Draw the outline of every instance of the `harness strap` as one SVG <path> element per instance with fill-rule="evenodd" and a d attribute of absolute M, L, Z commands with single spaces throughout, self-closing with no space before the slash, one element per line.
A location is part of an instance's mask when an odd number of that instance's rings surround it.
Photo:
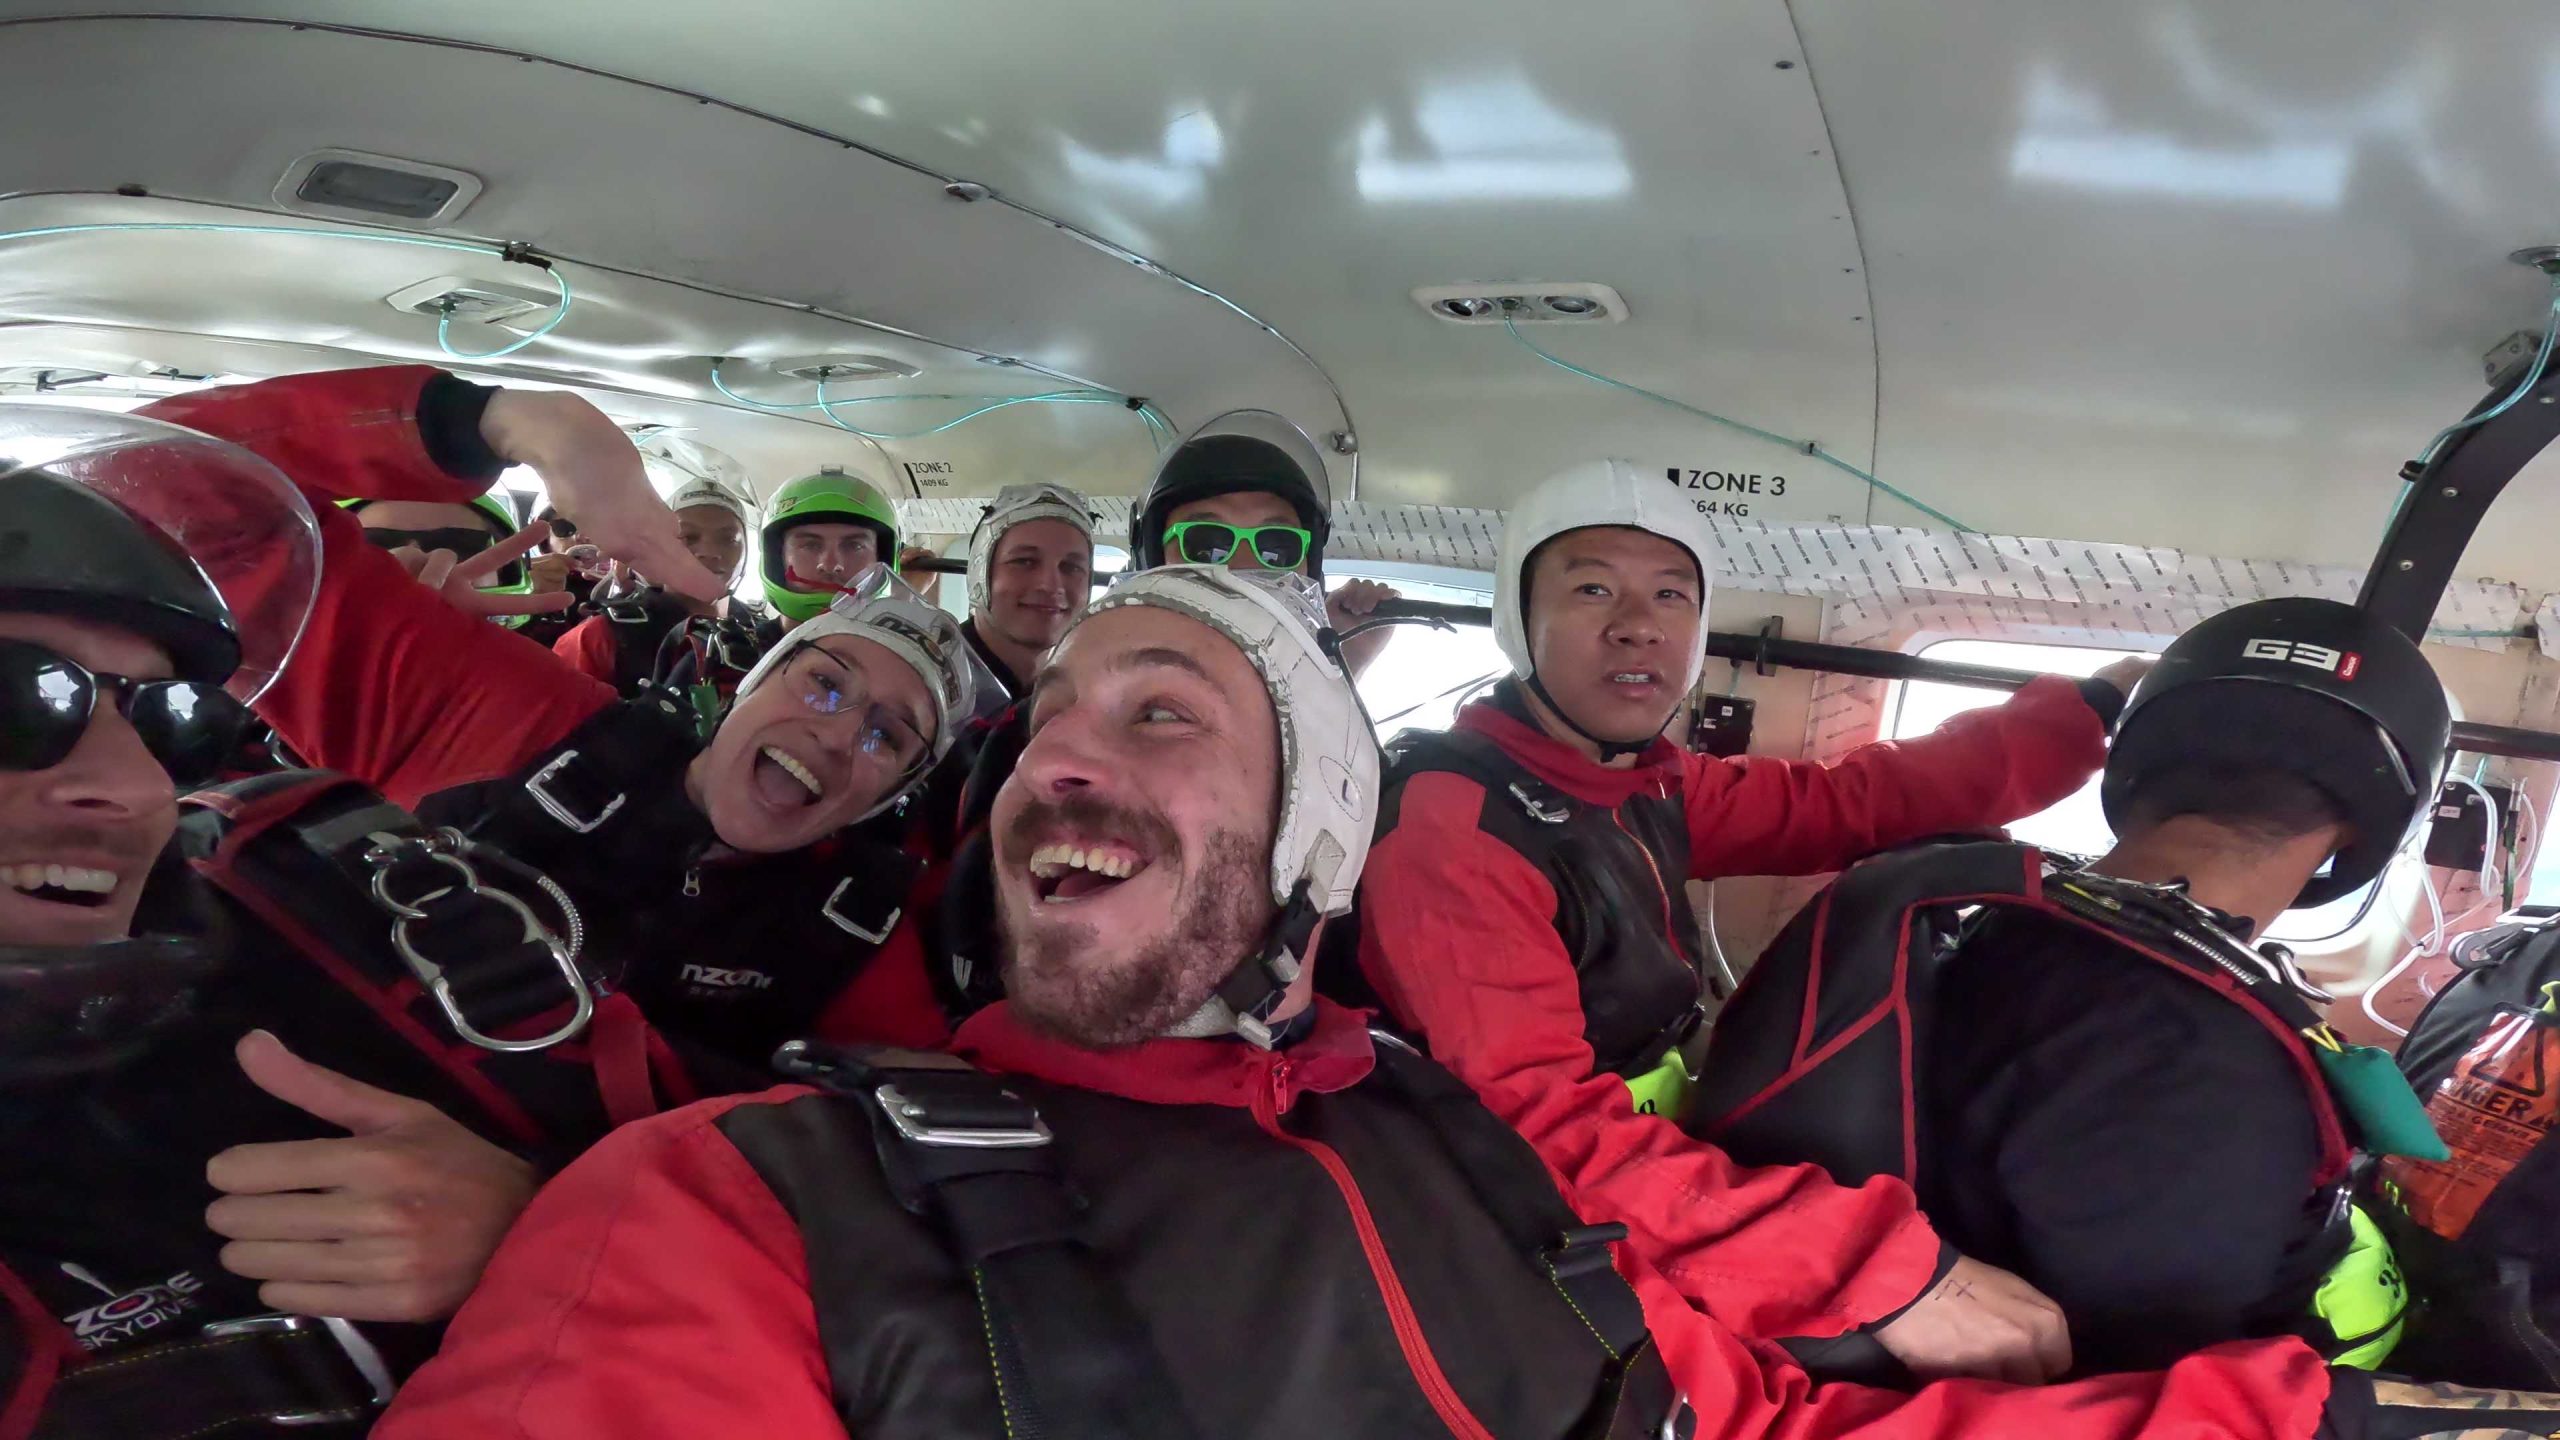
<path fill-rule="evenodd" d="M 1636 1295 L 1612 1267 L 1610 1245 L 1628 1238 L 1625 1224 L 1585 1225 L 1559 1194 L 1543 1162 L 1519 1135 L 1492 1113 L 1463 1082 L 1392 1037 L 1374 1031 L 1377 1076 L 1395 1090 L 1422 1117 L 1493 1219 L 1521 1251 L 1543 1266 L 1613 1359 L 1623 1362 L 1645 1347 L 1650 1334 Z"/>
<path fill-rule="evenodd" d="M 1008 1436 L 1066 1440 L 1182 1440 L 1198 1434 L 1143 1321 L 1116 1280 L 1080 1237 L 1079 1201 L 1056 1163 L 1050 1132 L 1033 1105 L 997 1078 L 940 1057 L 904 1056 L 898 1066 L 869 1064 L 849 1052 L 793 1041 L 775 1059 L 779 1069 L 863 1106 L 883 1173 L 901 1206 L 934 1224 L 976 1289 Z"/>
<path fill-rule="evenodd" d="M 372 1344 L 343 1320 L 272 1314 L 210 1325 L 193 1337 L 155 1344 L 70 1369 L 56 1382 L 32 1434 L 32 1440 L 182 1440 L 253 1422 L 286 1427 L 355 1422 L 389 1402 L 395 1383 Z"/>

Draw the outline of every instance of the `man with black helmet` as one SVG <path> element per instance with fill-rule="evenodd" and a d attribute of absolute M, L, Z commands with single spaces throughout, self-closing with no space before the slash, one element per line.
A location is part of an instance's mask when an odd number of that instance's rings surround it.
<path fill-rule="evenodd" d="M 510 559 L 531 533 L 457 568 L 440 593 L 414 582 L 327 502 L 354 485 L 378 496 L 446 499 L 478 493 L 509 463 L 532 466 L 582 537 L 670 590 L 708 600 L 724 588 L 684 547 L 628 436 L 580 396 L 473 386 L 426 367 L 378 367 L 204 390 L 159 404 L 157 413 L 238 441 L 273 460 L 322 513 L 322 597 L 300 665 L 259 706 L 293 749 L 549 873 L 589 914 L 592 951 L 660 1027 L 759 1067 L 780 1040 L 812 1031 L 928 1045 L 947 1032 L 910 914 L 922 862 L 848 829 L 891 808 L 947 752 L 970 705 L 972 662 L 950 616 L 886 589 L 876 565 L 887 503 L 851 477 L 826 471 L 785 487 L 767 513 L 767 587 L 795 625 L 749 672 L 706 740 L 691 706 L 664 695 L 628 701 L 539 648 L 471 617 L 535 603 L 470 588 L 469 567 Z"/>
<path fill-rule="evenodd" d="M 1323 558 L 1330 531 L 1330 486 L 1323 456 L 1296 425 L 1269 410 L 1235 410 L 1209 420 L 1164 454 L 1132 511 L 1132 567 L 1142 569 L 1168 563 L 1222 564 L 1234 568 L 1294 571 L 1324 587 Z M 1327 591 L 1327 618 L 1337 630 L 1349 630 L 1397 592 L 1380 582 L 1356 579 Z M 1346 642 L 1343 652 L 1355 680 L 1375 661 L 1391 637 L 1382 629 Z"/>
<path fill-rule="evenodd" d="M 271 465 L 212 437 L 137 418 L 32 406 L 0 406 L 0 1156 L 0 1435 L 62 1440 L 169 1440 L 194 1435 L 355 1434 L 450 1313 L 536 1184 L 535 1157 L 557 1163 L 607 1128 L 586 1062 L 484 1053 L 464 1080 L 458 1029 L 399 1007 L 364 966 L 392 960 L 394 920 L 352 879 L 264 887 L 247 856 L 315 837 L 273 804 L 283 788 L 227 790 L 183 815 L 179 795 L 210 779 L 257 697 L 283 671 L 315 598 L 318 550 L 312 512 Z M 387 853 L 416 827 L 372 801 L 352 809 Z"/>
<path fill-rule="evenodd" d="M 1963 1020 L 1940 1027 L 1922 1052 L 1920 1201 L 1941 1232 L 1969 1253 L 2016 1270 L 2065 1307 L 2083 1368 L 2143 1368 L 2222 1340 L 2302 1330 L 2375 1361 L 2400 1307 L 2369 1263 L 2361 1292 L 2339 1272 L 2356 1242 L 2379 1244 L 2325 1165 L 2317 1041 L 2183 972 L 2146 961 L 2099 932 L 2038 915 L 2001 913 L 1968 937 L 1941 974 L 1936 1005 Z M 2436 793 L 2450 726 L 2444 689 L 2414 642 L 2350 606 L 2308 597 L 2247 603 L 2200 623 L 2173 643 L 2127 704 L 2106 766 L 2101 796 L 2118 841 L 2088 868 L 2095 875 L 2180 889 L 2244 955 L 2283 910 L 2339 899 L 2375 882 Z M 2257 990 L 2300 984 L 2282 965 Z"/>

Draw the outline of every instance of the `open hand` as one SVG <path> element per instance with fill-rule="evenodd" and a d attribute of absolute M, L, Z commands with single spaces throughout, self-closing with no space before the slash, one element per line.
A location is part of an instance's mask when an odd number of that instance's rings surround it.
<path fill-rule="evenodd" d="M 261 1281 L 260 1301 L 278 1310 L 364 1321 L 423 1322 L 449 1317 L 471 1292 L 504 1233 L 532 1198 L 539 1180 L 531 1165 L 477 1136 L 430 1104 L 373 1087 L 297 1057 L 269 1032 L 253 1031 L 235 1049 L 240 1068 L 260 1090 L 350 1133 L 347 1137 L 234 1146 L 211 1157 L 206 1178 L 223 1195 L 207 1209 L 207 1227 L 228 1239 L 219 1262 L 234 1274 Z"/>

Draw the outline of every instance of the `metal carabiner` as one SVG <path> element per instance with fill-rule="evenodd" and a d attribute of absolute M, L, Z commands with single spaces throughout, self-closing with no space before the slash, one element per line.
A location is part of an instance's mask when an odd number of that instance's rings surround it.
<path fill-rule="evenodd" d="M 594 1014 L 594 995 L 566 946 L 521 899 L 502 889 L 483 889 L 475 883 L 467 887 L 470 894 L 496 902 L 514 913 L 523 924 L 523 941 L 541 945 L 564 977 L 573 996 L 573 1014 L 562 1026 L 549 1034 L 525 1040 L 508 1040 L 484 1034 L 469 1022 L 453 995 L 443 967 L 420 952 L 410 938 L 409 928 L 415 920 L 427 918 L 421 910 L 397 915 L 391 932 L 395 950 L 437 1003 L 460 1038 L 477 1047 L 503 1053 L 537 1052 L 571 1039 L 584 1029 Z M 420 897 L 421 905 L 452 892 L 449 887 Z"/>
<path fill-rule="evenodd" d="M 549 1048 L 581 1033 L 594 1015 L 595 993 L 577 964 L 575 944 L 563 941 L 523 900 L 507 890 L 483 885 L 476 867 L 464 856 L 473 844 L 457 830 L 445 829 L 424 837 L 376 833 L 364 858 L 372 873 L 370 888 L 374 901 L 395 918 L 391 933 L 394 951 L 437 1004 L 460 1038 L 476 1047 L 503 1053 L 527 1053 Z M 562 1026 L 549 1034 L 525 1040 L 508 1040 L 486 1034 L 471 1023 L 455 999 L 445 967 L 423 954 L 412 941 L 411 926 L 431 918 L 425 906 L 457 889 L 511 910 L 523 925 L 522 941 L 538 945 L 549 955 L 570 989 L 574 1012 Z M 404 861 L 415 858 L 429 860 L 450 869 L 459 881 L 403 901 L 390 894 L 391 873 Z M 552 890 L 553 899 L 565 910 L 573 933 L 580 927 L 566 896 Z"/>

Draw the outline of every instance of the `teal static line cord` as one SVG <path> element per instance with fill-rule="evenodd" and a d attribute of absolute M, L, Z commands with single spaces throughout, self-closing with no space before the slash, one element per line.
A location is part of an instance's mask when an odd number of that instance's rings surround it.
<path fill-rule="evenodd" d="M 1147 427 L 1152 440 L 1160 450 L 1171 439 L 1171 425 L 1149 405 L 1131 405 L 1130 398 L 1112 392 L 1086 389 L 1054 391 L 1025 396 L 945 394 L 895 394 L 855 397 L 832 397 L 827 394 L 827 379 L 817 379 L 815 400 L 799 403 L 759 401 L 738 393 L 727 384 L 720 370 L 721 360 L 715 360 L 710 369 L 711 382 L 720 395 L 740 405 L 773 413 L 819 412 L 844 431 L 875 441 L 913 440 L 940 434 L 995 411 L 1026 404 L 1096 404 L 1133 410 Z M 951 420 L 926 429 L 904 432 L 883 432 L 860 429 L 837 413 L 840 407 L 860 404 L 927 401 L 985 402 Z"/>
<path fill-rule="evenodd" d="M 0 242 L 73 235 L 115 233 L 195 233 L 305 237 L 382 244 L 486 256 L 541 269 L 558 292 L 555 308 L 540 326 L 497 348 L 480 352 L 461 349 L 452 342 L 450 310 L 437 316 L 437 346 L 451 359 L 474 362 L 501 359 L 515 354 L 552 333 L 564 322 L 576 302 L 572 284 L 557 264 L 523 247 L 426 237 L 300 227 L 203 222 L 105 222 L 42 227 L 0 233 Z M 722 394 L 742 405 L 772 411 L 817 410 L 840 427 L 869 439 L 912 439 L 937 434 L 996 410 L 1023 403 L 1105 403 L 1127 407 L 1127 398 L 1098 391 L 1053 392 L 1033 397 L 965 396 L 887 396 L 831 399 L 822 393 L 815 404 L 789 406 L 753 401 L 729 391 L 714 365 L 712 379 Z M 897 435 L 859 430 L 835 412 L 838 406 L 892 399 L 991 401 L 941 426 Z M 1159 449 L 1170 440 L 1171 425 L 1149 405 L 1137 409 Z"/>
<path fill-rule="evenodd" d="M 1566 361 L 1535 344 L 1519 332 L 1508 310 L 1503 314 L 1503 326 L 1511 338 L 1544 362 L 1602 386 L 1628 393 L 1777 445 L 1821 461 L 1852 476 L 1872 488 L 1902 502 L 1961 533 L 1978 534 L 1982 532 L 1809 441 L 1798 440 L 1760 428 Z"/>
<path fill-rule="evenodd" d="M 77 234 L 150 232 L 273 235 L 335 239 L 482 255 L 540 268 L 553 282 L 557 291 L 557 307 L 544 324 L 503 347 L 482 353 L 455 349 L 449 338 L 450 312 L 438 316 L 437 344 L 450 358 L 473 361 L 501 358 L 513 354 L 552 332 L 563 322 L 575 302 L 570 283 L 555 264 L 523 248 L 453 240 L 312 228 L 196 222 L 118 222 L 53 226 L 0 233 L 0 242 Z"/>
<path fill-rule="evenodd" d="M 2553 289 L 2542 338 L 2534 358 L 2521 381 L 2508 395 L 2492 407 L 2456 422 L 2436 434 L 2422 450 L 2413 463 L 2422 468 L 2433 462 L 2446 442 L 2458 433 L 2485 423 L 2508 411 L 2536 386 L 2546 372 L 2560 336 L 2560 274 L 2552 278 Z"/>

